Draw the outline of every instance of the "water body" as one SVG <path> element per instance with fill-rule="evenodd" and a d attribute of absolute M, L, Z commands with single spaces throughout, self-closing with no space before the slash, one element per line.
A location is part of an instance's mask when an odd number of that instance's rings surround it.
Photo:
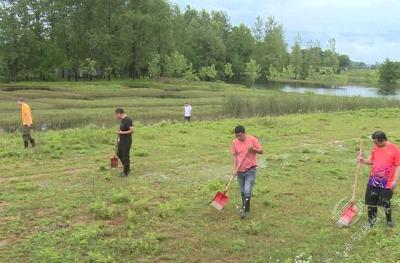
<path fill-rule="evenodd" d="M 349 96 L 374 97 L 381 97 L 395 99 L 400 99 L 400 94 L 397 90 L 389 93 L 382 93 L 378 88 L 359 85 L 349 85 L 333 87 L 328 87 L 320 85 L 299 84 L 287 83 L 274 83 L 272 84 L 262 85 L 258 85 L 257 88 L 265 88 L 279 90 L 283 92 L 302 93 L 311 93 L 321 95 Z"/>

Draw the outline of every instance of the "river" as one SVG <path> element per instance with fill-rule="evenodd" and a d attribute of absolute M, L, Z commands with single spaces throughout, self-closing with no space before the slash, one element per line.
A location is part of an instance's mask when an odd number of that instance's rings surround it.
<path fill-rule="evenodd" d="M 400 93 L 395 91 L 388 94 L 382 94 L 378 88 L 371 87 L 359 85 L 349 85 L 333 87 L 327 87 L 320 85 L 301 84 L 285 83 L 272 83 L 265 85 L 258 85 L 257 88 L 265 88 L 279 90 L 283 92 L 302 93 L 311 93 L 321 95 L 349 96 L 374 97 L 382 97 L 394 99 L 400 99 Z"/>

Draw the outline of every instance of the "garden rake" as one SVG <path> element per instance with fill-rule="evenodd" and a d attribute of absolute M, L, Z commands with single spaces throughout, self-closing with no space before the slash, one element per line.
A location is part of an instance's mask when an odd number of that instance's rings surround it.
<path fill-rule="evenodd" d="M 358 208 L 356 205 L 356 195 L 358 184 L 358 180 L 361 168 L 361 164 L 359 161 L 362 157 L 362 151 L 363 141 L 361 140 L 360 142 L 359 151 L 356 169 L 354 183 L 352 196 L 349 203 L 342 212 L 340 217 L 337 222 L 337 225 L 341 227 L 346 227 L 350 225 L 352 221 L 356 218 L 358 212 Z"/>

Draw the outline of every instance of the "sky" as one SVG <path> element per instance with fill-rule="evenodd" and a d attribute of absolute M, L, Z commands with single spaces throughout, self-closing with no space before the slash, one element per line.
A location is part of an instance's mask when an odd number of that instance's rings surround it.
<path fill-rule="evenodd" d="M 293 43 L 297 33 L 301 33 L 302 43 L 305 47 L 309 41 L 319 40 L 324 49 L 329 38 L 335 37 L 338 52 L 348 54 L 352 60 L 365 62 L 369 64 L 381 62 L 387 58 L 394 60 L 400 60 L 400 0 L 170 0 L 184 9 L 187 5 L 199 9 L 226 11 L 233 25 L 245 24 L 251 28 L 257 15 L 265 18 L 272 15 L 283 25 L 288 43 Z"/>

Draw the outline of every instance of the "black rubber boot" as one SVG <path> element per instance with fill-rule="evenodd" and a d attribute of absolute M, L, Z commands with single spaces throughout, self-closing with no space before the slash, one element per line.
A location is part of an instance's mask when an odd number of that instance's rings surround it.
<path fill-rule="evenodd" d="M 29 147 L 29 142 L 28 141 L 24 141 L 24 147 L 27 148 Z"/>
<path fill-rule="evenodd" d="M 35 140 L 34 139 L 30 139 L 31 146 L 34 147 L 35 147 Z"/>
<path fill-rule="evenodd" d="M 385 208 L 385 212 L 387 224 L 387 226 L 391 228 L 395 226 L 394 223 L 392 219 L 392 215 L 391 208 Z"/>
<path fill-rule="evenodd" d="M 244 203 L 244 205 L 242 209 L 241 210 L 241 219 L 246 219 L 248 215 L 250 208 L 250 198 L 245 198 Z"/>
<path fill-rule="evenodd" d="M 375 225 L 377 218 L 377 207 L 369 206 L 368 207 L 368 222 L 371 228 L 372 227 Z"/>
<path fill-rule="evenodd" d="M 245 206 L 244 204 L 245 209 L 245 213 L 246 211 L 248 213 L 250 210 L 250 198 L 246 198 L 245 201 Z"/>

